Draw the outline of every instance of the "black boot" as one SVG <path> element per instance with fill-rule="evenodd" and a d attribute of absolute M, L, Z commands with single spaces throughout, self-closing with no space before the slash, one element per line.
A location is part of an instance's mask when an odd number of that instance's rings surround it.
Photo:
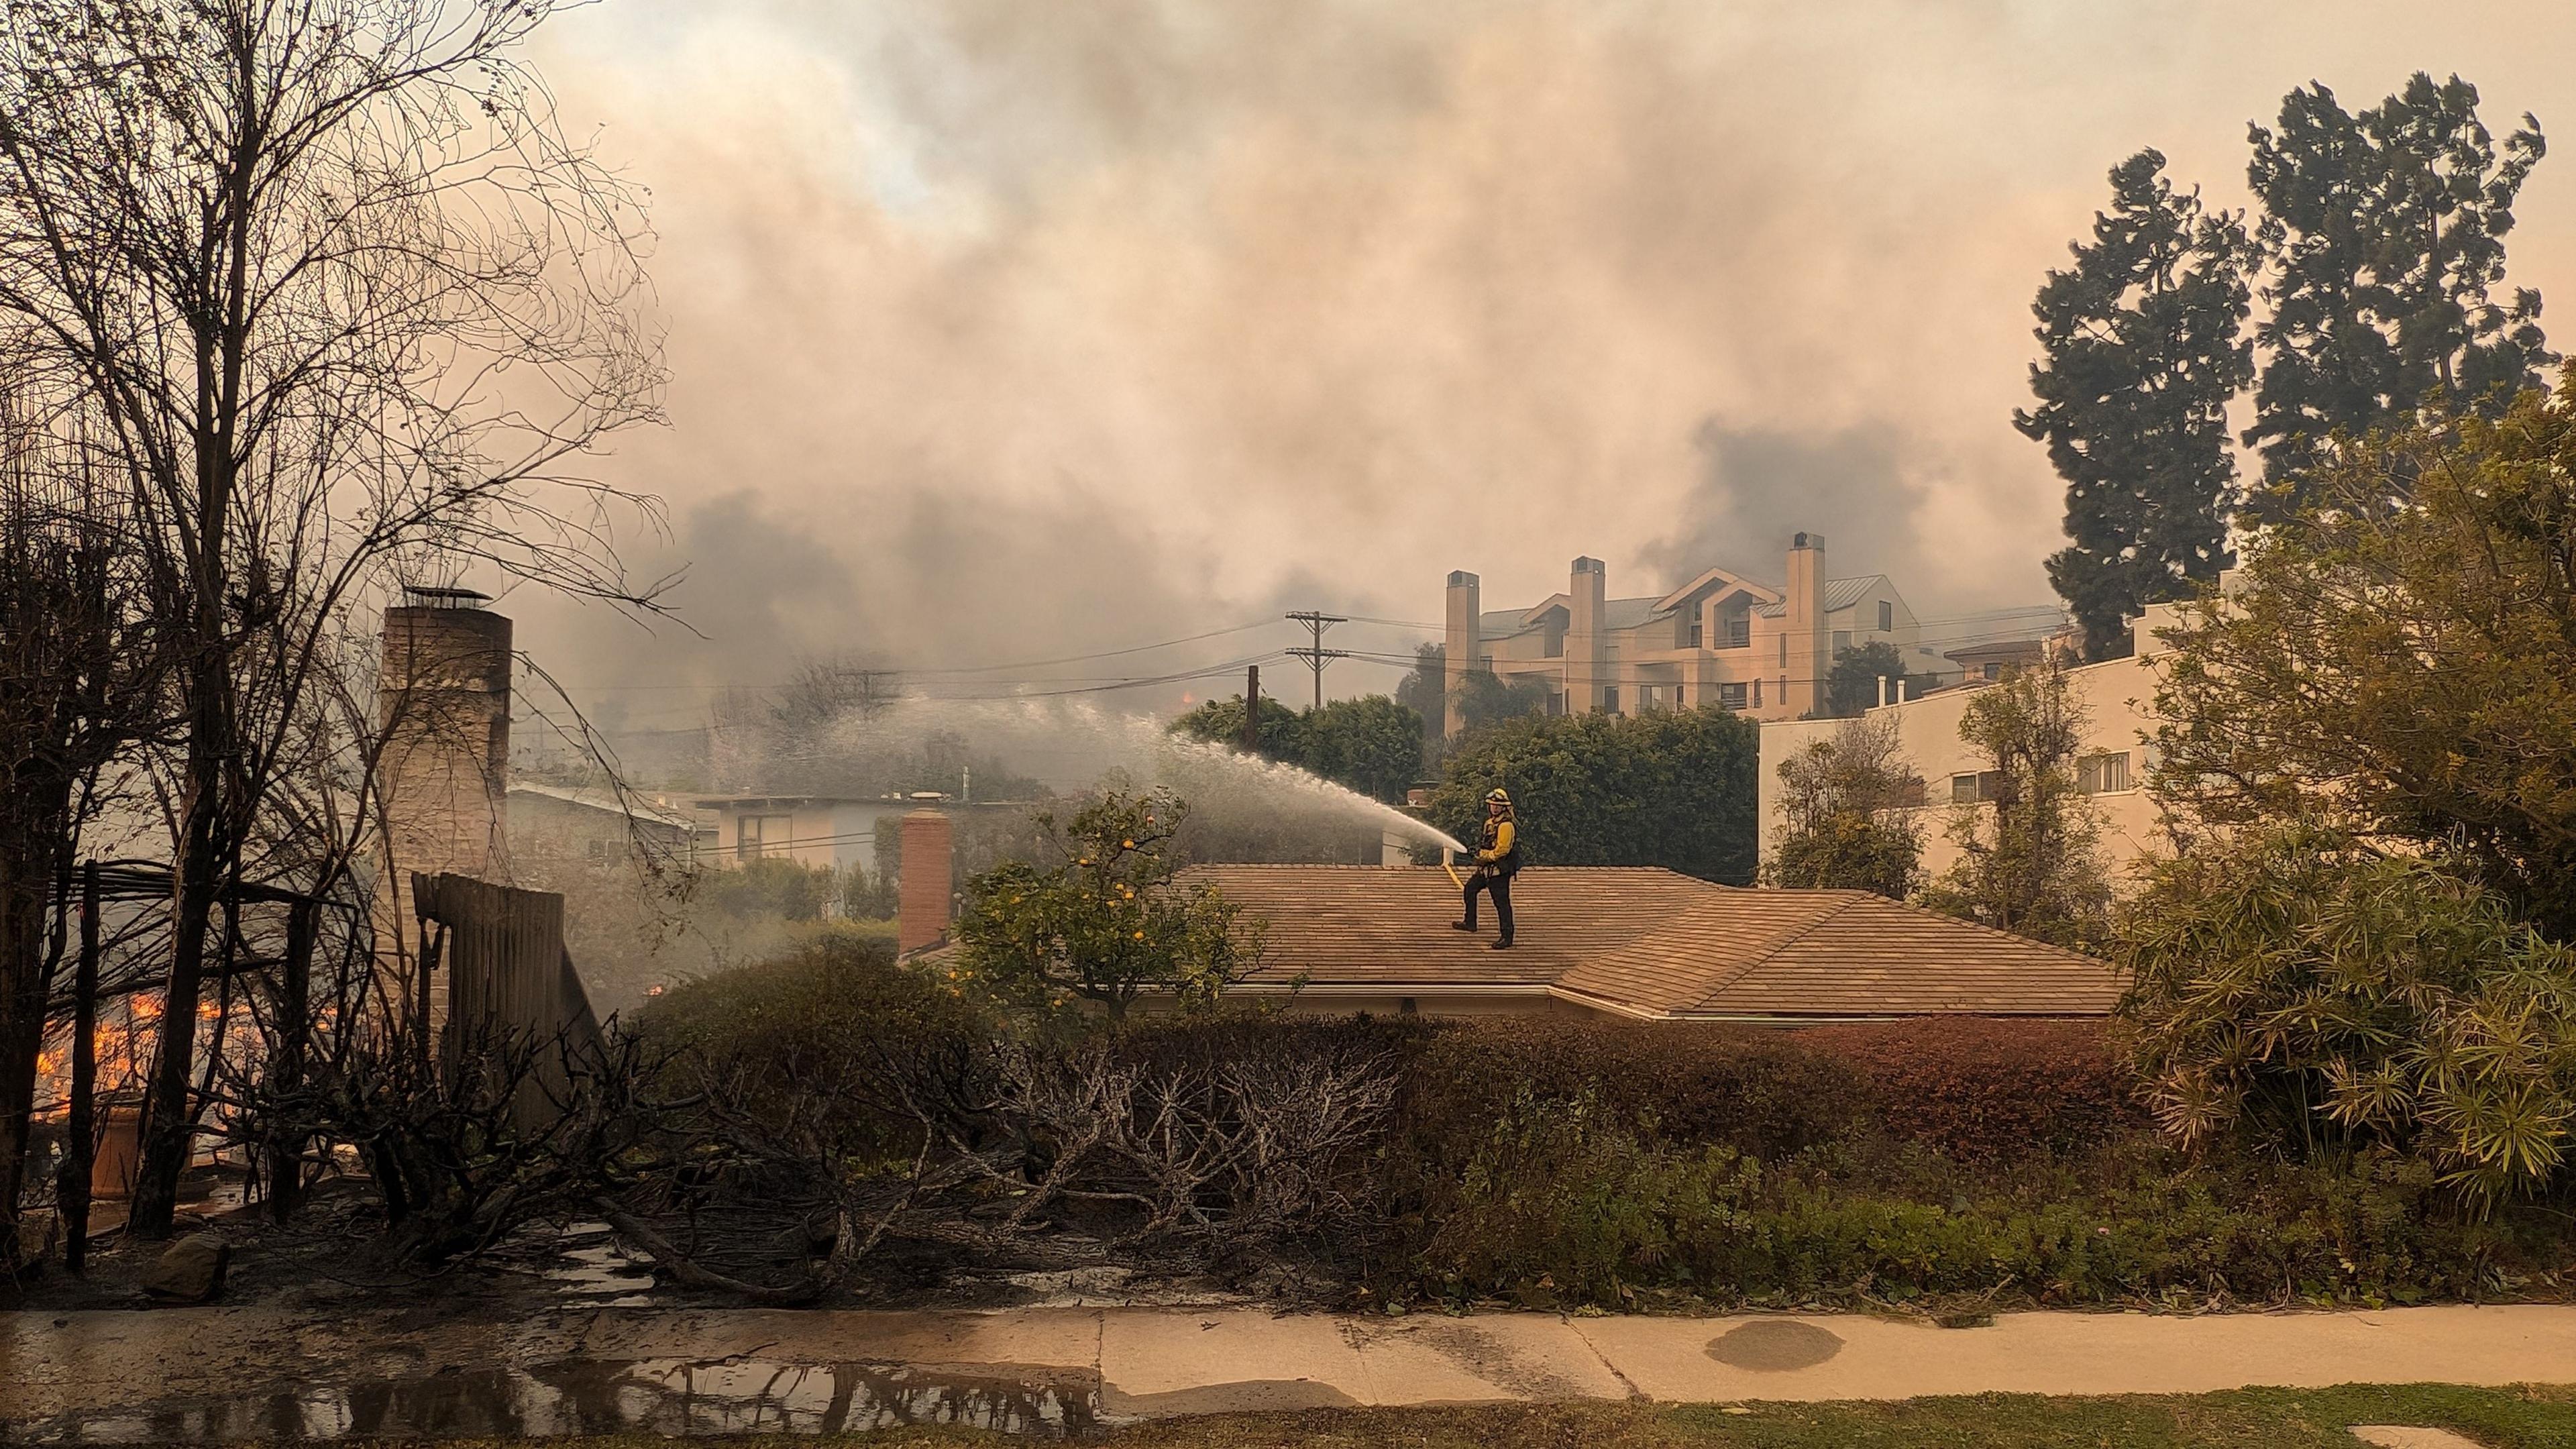
<path fill-rule="evenodd" d="M 1451 923 L 1453 929 L 1465 932 L 1474 933 L 1479 929 L 1474 923 L 1464 920 L 1459 920 Z"/>
<path fill-rule="evenodd" d="M 1514 944 L 1512 938 L 1504 937 L 1492 943 L 1490 949 L 1499 950 L 1511 948 Z"/>

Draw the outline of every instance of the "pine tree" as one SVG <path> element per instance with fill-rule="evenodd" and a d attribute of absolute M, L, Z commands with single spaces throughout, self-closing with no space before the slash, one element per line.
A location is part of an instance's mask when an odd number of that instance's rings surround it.
<path fill-rule="evenodd" d="M 2281 490 L 2256 513 L 2273 518 L 2298 501 L 2297 480 L 2312 472 L 2333 434 L 2404 428 L 2436 394 L 2446 408 L 2496 412 L 2554 361 L 2538 322 L 2542 299 L 2534 289 L 2515 289 L 2498 304 L 2514 199 L 2546 147 L 2532 115 L 2499 146 L 2477 115 L 2478 92 L 2457 76 L 2438 84 L 2419 71 L 2398 94 L 2357 115 L 2346 112 L 2323 84 L 2289 93 L 2275 131 L 2253 124 L 2249 182 L 2262 210 L 2256 236 L 2268 269 L 2270 314 L 2256 331 L 2266 357 L 2256 395 L 2256 417 L 2242 441 L 2263 451 L 2265 482 Z"/>
<path fill-rule="evenodd" d="M 2014 414 L 2017 428 L 2047 445 L 2052 464 L 2067 483 L 2066 548 L 2048 560 L 2049 576 L 2083 628 L 2087 658 L 2102 659 L 2129 652 L 2129 624 L 2147 604 L 2182 597 L 2227 566 L 2226 521 L 2235 492 L 2225 413 L 2229 400 L 2252 378 L 2252 346 L 2240 336 L 2250 300 L 2244 272 L 2250 249 L 2239 216 L 2204 211 L 2196 192 L 2178 193 L 2163 175 L 2164 156 L 2148 148 L 2111 169 L 2112 207 L 2095 218 L 2092 242 L 2073 245 L 2074 267 L 2050 273 L 2032 305 L 2046 358 L 2030 369 L 2037 408 Z"/>

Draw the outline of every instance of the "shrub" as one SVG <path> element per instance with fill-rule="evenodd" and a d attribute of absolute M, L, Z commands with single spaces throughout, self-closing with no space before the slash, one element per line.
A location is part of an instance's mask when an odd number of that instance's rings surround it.
<path fill-rule="evenodd" d="M 1436 1225 L 1418 1261 L 1428 1287 L 1452 1299 L 1504 1295 L 1533 1307 L 1570 1303 L 1622 1304 L 1641 1283 L 1689 1282 L 1691 1260 L 1705 1256 L 1710 1244 L 1750 1228 L 1744 1206 L 1761 1180 L 1757 1163 L 1721 1145 L 1687 1149 L 1641 1140 L 1586 1091 L 1568 1100 L 1550 1100 L 1523 1086 L 1476 1142 L 1463 1170 L 1436 1190 L 1425 1217 Z"/>
<path fill-rule="evenodd" d="M 1442 1025 L 1424 1041 L 1408 1082 L 1406 1124 L 1427 1152 L 1475 1138 L 1524 1084 L 1544 1100 L 1565 1101 L 1589 1091 L 1603 1108 L 1676 1144 L 1720 1144 L 1770 1162 L 1831 1142 L 1878 1135 L 1920 1142 L 1967 1162 L 2009 1159 L 2087 1144 L 2121 1122 L 2139 1120 L 2129 1068 L 2100 1024 L 1951 1018 L 1800 1030 L 1501 1016 Z"/>
<path fill-rule="evenodd" d="M 2124 951 L 2136 983 L 2123 1009 L 2136 1023 L 2137 1057 L 2160 1121 L 2187 1145 L 2241 1130 L 2266 1145 L 2303 1154 L 2377 1144 L 2423 1155 L 2452 1184 L 2480 1199 L 2544 1186 L 2564 1172 L 2576 1107 L 2576 949 L 2544 940 L 2513 919 L 2500 899 L 2428 857 L 2389 857 L 2328 833 L 2276 830 L 2161 865 L 2124 924 Z"/>
<path fill-rule="evenodd" d="M 1970 1163 L 2077 1150 L 2145 1117 L 2136 1099 L 2135 1078 L 2109 1031 L 2100 1023 L 1959 1018 L 1930 1018 L 1897 1023 L 1815 1028 L 1795 1033 L 1803 1048 L 1857 1067 L 1890 1132 Z"/>
<path fill-rule="evenodd" d="M 1524 1089 L 1540 1101 L 1565 1102 L 1589 1095 L 1602 1111 L 1675 1143 L 1724 1145 L 1763 1158 L 1782 1156 L 1859 1129 L 1875 1105 L 1843 1064 L 1801 1047 L 1790 1034 L 1755 1029 L 1513 1016 L 1444 1023 L 1428 1036 L 1412 1065 L 1402 1108 L 1407 1128 L 1428 1159 L 1454 1165 L 1462 1144 L 1480 1141 L 1498 1111 Z"/>
<path fill-rule="evenodd" d="M 1851 719 L 1838 728 L 1833 738 L 1813 740 L 1779 764 L 1781 835 L 1773 855 L 1763 868 L 1769 884 L 1786 887 L 1864 889 L 1902 901 L 1912 894 L 1918 881 L 1921 838 L 1908 807 L 1923 803 L 1925 782 L 1903 757 L 1892 720 Z"/>
<path fill-rule="evenodd" d="M 2089 1164 L 2090 1182 L 2024 1196 L 1992 1183 L 1972 1196 L 1928 1202 L 1877 1183 L 1824 1180 L 1791 1167 L 1774 1171 L 1719 1146 L 1691 1150 L 1638 1137 L 1586 1099 L 1551 1104 L 1525 1094 L 1508 1105 L 1451 1189 L 1434 1200 L 1409 1284 L 1436 1299 L 1618 1308 L 1670 1301 L 1779 1307 L 1857 1303 L 2034 1302 L 2046 1305 L 2288 1303 L 2379 1305 L 2500 1294 L 2527 1276 L 2562 1277 L 2575 1264 L 2565 1232 L 2536 1214 L 2478 1219 L 2451 1214 L 2428 1165 L 2396 1154 L 2370 1154 L 2339 1169 L 2236 1160 L 2193 1168 L 2138 1135 Z"/>
<path fill-rule="evenodd" d="M 634 1028 L 652 1053 L 682 1065 L 696 1082 L 725 1082 L 728 1095 L 752 1110 L 807 1110 L 803 1097 L 828 1089 L 837 1117 L 835 1131 L 878 1153 L 905 1153 L 919 1132 L 897 1080 L 961 1068 L 999 1031 L 998 1023 L 974 1000 L 951 989 L 944 980 L 896 965 L 892 942 L 877 934 L 833 933 L 789 956 L 732 969 L 676 988 L 646 1006 Z"/>
<path fill-rule="evenodd" d="M 1071 997 L 1100 1005 L 1115 1022 L 1148 990 L 1168 990 L 1187 1005 L 1204 1006 L 1260 963 L 1263 927 L 1257 920 L 1237 925 L 1241 912 L 1210 884 L 1186 885 L 1175 879 L 1182 864 L 1174 845 L 1189 811 L 1179 798 L 1160 788 L 1142 796 L 1109 791 L 1083 804 L 1066 820 L 1044 810 L 1032 817 L 1052 862 L 1009 859 L 967 881 L 965 906 L 953 927 L 959 971 L 1029 1004 L 1052 1003 Z"/>

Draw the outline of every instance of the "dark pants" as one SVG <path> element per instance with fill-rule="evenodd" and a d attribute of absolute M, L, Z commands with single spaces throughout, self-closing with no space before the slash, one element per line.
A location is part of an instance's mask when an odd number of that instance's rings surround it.
<path fill-rule="evenodd" d="M 1502 940 L 1509 941 L 1514 938 L 1514 919 L 1510 896 L 1510 876 L 1504 873 L 1479 871 L 1467 883 L 1464 894 L 1464 922 L 1471 931 L 1477 924 L 1479 892 L 1488 892 L 1491 896 Z"/>

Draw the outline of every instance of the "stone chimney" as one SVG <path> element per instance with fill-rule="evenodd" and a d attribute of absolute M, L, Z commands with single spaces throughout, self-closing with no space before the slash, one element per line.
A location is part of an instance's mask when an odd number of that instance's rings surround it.
<path fill-rule="evenodd" d="M 1481 667 L 1480 582 L 1478 574 L 1455 570 L 1447 575 L 1443 734 L 1454 737 L 1462 732 L 1465 726 L 1462 708 L 1466 675 Z"/>
<path fill-rule="evenodd" d="M 412 931 L 409 874 L 450 872 L 498 882 L 506 875 L 505 834 L 513 621 L 482 607 L 488 596 L 455 588 L 409 588 L 405 603 L 385 610 L 378 691 L 379 722 L 386 735 L 377 777 L 389 844 L 391 927 L 404 940 Z"/>
<path fill-rule="evenodd" d="M 946 815 L 933 809 L 918 809 L 903 815 L 900 827 L 898 924 L 898 954 L 903 954 L 941 943 L 948 936 L 952 899 L 952 823 Z"/>
<path fill-rule="evenodd" d="M 1825 714 L 1829 701 L 1827 677 L 1831 667 L 1830 630 L 1825 605 L 1826 570 L 1823 535 L 1810 532 L 1794 534 L 1786 565 L 1784 634 L 1788 659 L 1782 670 L 1781 702 L 1799 713 Z"/>
<path fill-rule="evenodd" d="M 1565 645 L 1568 714 L 1598 712 L 1602 706 L 1604 685 L 1608 683 L 1605 623 L 1606 567 L 1600 560 L 1579 556 L 1571 563 L 1569 585 L 1569 619 Z"/>

